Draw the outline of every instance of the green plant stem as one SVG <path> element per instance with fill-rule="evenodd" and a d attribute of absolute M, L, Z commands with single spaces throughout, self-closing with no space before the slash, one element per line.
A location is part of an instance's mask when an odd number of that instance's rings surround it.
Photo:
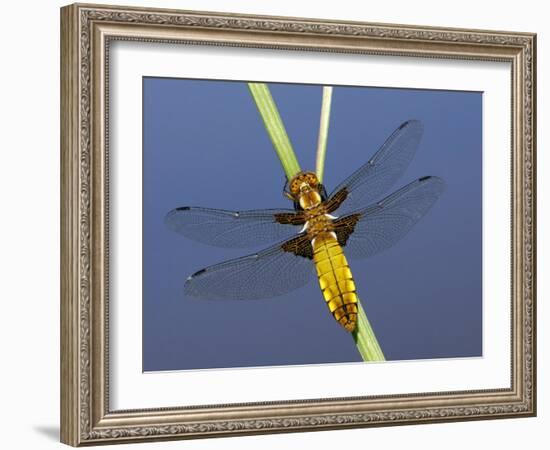
<path fill-rule="evenodd" d="M 371 325 L 368 319 L 358 297 L 358 321 L 353 336 L 357 347 L 364 361 L 383 361 L 385 358 Z M 323 178 L 328 136 L 328 132 L 332 95 L 332 87 L 323 87 L 323 98 L 322 102 L 319 133 L 316 160 L 316 171 L 318 178 L 321 182 Z"/>
<path fill-rule="evenodd" d="M 248 83 L 249 88 L 265 126 L 280 160 L 286 175 L 289 180 L 301 170 L 291 144 L 276 106 L 267 85 L 260 83 Z M 358 349 L 364 361 L 381 361 L 385 360 L 384 356 L 372 328 L 362 307 L 359 302 L 358 322 L 353 336 Z M 328 123 L 330 115 L 331 91 L 325 88 L 324 90 L 317 155 L 317 173 L 321 180 L 323 176 L 328 134 Z"/>
<path fill-rule="evenodd" d="M 358 298 L 358 319 L 355 331 L 352 333 L 357 347 L 364 361 L 384 361 L 385 357 L 375 336 L 374 332 Z"/>
<path fill-rule="evenodd" d="M 278 155 L 288 180 L 300 172 L 300 167 L 289 139 L 277 108 L 267 85 L 263 83 L 248 83 L 248 86 L 272 143 Z"/>
<path fill-rule="evenodd" d="M 319 133 L 316 157 L 316 173 L 319 180 L 322 184 L 324 173 L 324 169 L 328 136 L 332 95 L 332 86 L 324 86 L 323 91 L 320 121 Z"/>

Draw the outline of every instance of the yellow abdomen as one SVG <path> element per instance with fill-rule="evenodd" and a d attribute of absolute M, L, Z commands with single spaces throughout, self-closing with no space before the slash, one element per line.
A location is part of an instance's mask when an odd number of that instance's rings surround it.
<path fill-rule="evenodd" d="M 355 285 L 352 274 L 342 248 L 339 244 L 334 233 L 330 232 L 321 232 L 315 238 L 312 243 L 313 247 L 313 256 L 321 289 L 328 307 L 334 317 L 346 330 L 350 332 L 354 330 L 356 325 L 358 308 L 357 305 L 357 297 L 355 289 Z"/>

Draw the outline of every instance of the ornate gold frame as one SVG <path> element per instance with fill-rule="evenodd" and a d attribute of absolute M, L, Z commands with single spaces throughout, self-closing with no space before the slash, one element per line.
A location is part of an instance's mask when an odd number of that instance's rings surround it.
<path fill-rule="evenodd" d="M 536 38 L 535 34 L 288 18 L 76 4 L 61 9 L 61 396 L 61 441 L 73 446 L 134 441 L 221 436 L 480 419 L 532 416 L 536 413 L 535 318 L 536 210 L 535 132 Z M 106 66 L 110 41 L 117 39 L 317 51 L 507 61 L 512 66 L 512 301 L 512 386 L 507 389 L 300 401 L 223 406 L 125 411 L 110 411 L 108 394 L 108 298 L 107 243 L 108 129 Z"/>

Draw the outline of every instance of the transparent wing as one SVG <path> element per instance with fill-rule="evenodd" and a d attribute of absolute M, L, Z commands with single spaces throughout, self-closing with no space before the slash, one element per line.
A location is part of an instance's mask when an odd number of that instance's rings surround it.
<path fill-rule="evenodd" d="M 421 122 L 417 120 L 409 120 L 399 126 L 384 143 L 371 159 L 335 188 L 331 195 L 344 195 L 345 199 L 339 209 L 337 215 L 341 215 L 375 201 L 391 188 L 408 166 L 413 158 L 423 133 L 423 127 Z"/>
<path fill-rule="evenodd" d="M 403 187 L 377 203 L 335 221 L 335 230 L 340 242 L 344 246 L 346 255 L 352 258 L 363 258 L 372 256 L 392 246 L 404 236 L 430 209 L 444 190 L 444 181 L 437 177 L 423 177 Z"/>
<path fill-rule="evenodd" d="M 299 230 L 298 226 L 304 223 L 299 214 L 289 209 L 280 209 L 252 210 L 240 212 L 198 207 L 181 207 L 170 211 L 165 218 L 165 224 L 172 230 L 188 238 L 210 245 L 227 248 L 243 248 L 270 243 L 296 235 Z"/>
<path fill-rule="evenodd" d="M 276 297 L 289 292 L 307 284 L 312 277 L 314 265 L 309 257 L 299 256 L 295 253 L 301 252 L 310 253 L 310 250 L 299 250 L 311 245 L 303 233 L 293 239 L 275 245 L 257 253 L 220 263 L 201 270 L 190 276 L 185 283 L 185 293 L 191 296 L 209 299 L 223 299 L 246 300 Z"/>

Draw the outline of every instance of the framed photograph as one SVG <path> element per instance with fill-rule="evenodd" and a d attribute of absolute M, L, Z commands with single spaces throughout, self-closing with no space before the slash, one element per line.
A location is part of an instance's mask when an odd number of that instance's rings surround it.
<path fill-rule="evenodd" d="M 61 441 L 69 445 L 83 445 L 528 416 L 536 415 L 536 277 L 535 146 L 536 35 L 529 33 L 457 29 L 76 4 L 61 8 L 61 227 Z"/>

